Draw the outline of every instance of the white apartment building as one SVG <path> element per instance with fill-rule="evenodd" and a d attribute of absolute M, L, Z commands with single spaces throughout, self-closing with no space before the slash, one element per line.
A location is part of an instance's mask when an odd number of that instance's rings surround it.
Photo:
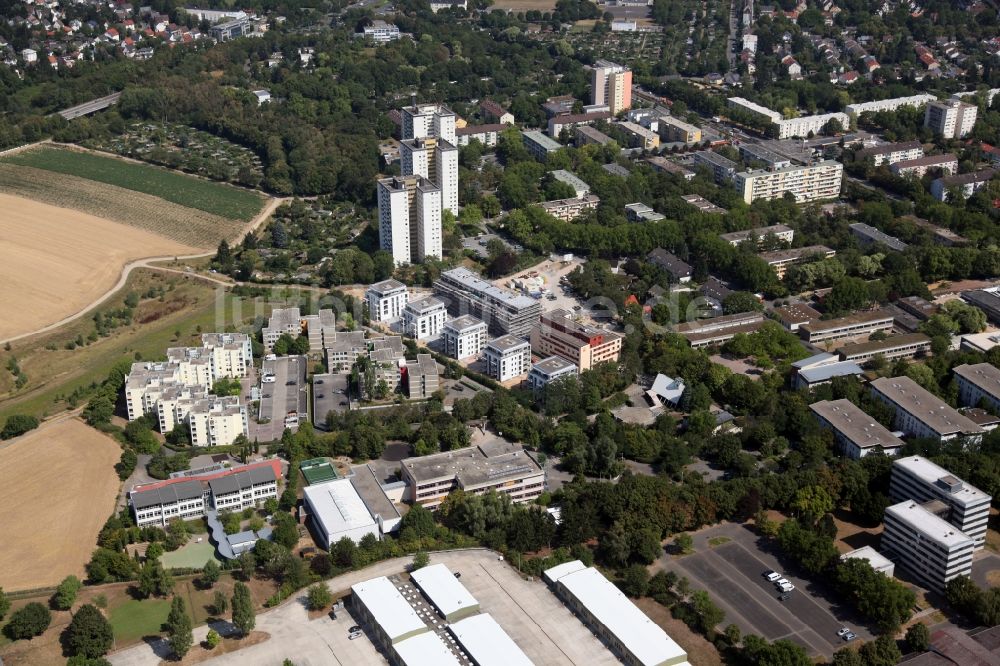
<path fill-rule="evenodd" d="M 419 340 L 438 337 L 441 333 L 447 318 L 447 309 L 443 301 L 433 296 L 427 296 L 407 303 L 403 311 L 404 334 Z"/>
<path fill-rule="evenodd" d="M 576 365 L 559 356 L 551 356 L 534 364 L 529 372 L 527 380 L 528 387 L 533 390 L 539 390 L 549 383 L 563 377 L 579 375 L 579 370 Z"/>
<path fill-rule="evenodd" d="M 186 405 L 208 398 L 208 391 L 202 387 L 177 385 L 166 388 L 156 401 L 155 407 L 161 433 L 168 433 L 179 423 L 186 422 L 187 412 Z M 181 407 L 179 412 L 177 406 Z"/>
<path fill-rule="evenodd" d="M 486 374 L 499 382 L 503 382 L 528 373 L 531 367 L 531 353 L 530 344 L 527 340 L 511 335 L 505 335 L 489 342 L 483 350 L 483 356 L 486 366 Z"/>
<path fill-rule="evenodd" d="M 826 160 L 809 166 L 792 166 L 771 170 L 751 170 L 734 174 L 734 185 L 748 204 L 759 199 L 773 199 L 782 197 L 786 193 L 791 193 L 799 203 L 815 200 L 837 198 L 840 194 L 843 175 L 843 164 L 832 160 Z"/>
<path fill-rule="evenodd" d="M 596 195 L 592 194 L 585 194 L 584 196 L 558 200 L 546 201 L 538 204 L 545 212 L 562 221 L 571 221 L 587 211 L 596 210 L 600 202 L 600 198 Z"/>
<path fill-rule="evenodd" d="M 971 132 L 976 121 L 978 112 L 978 106 L 950 98 L 944 101 L 935 101 L 928 104 L 925 113 L 924 126 L 930 128 L 936 134 L 945 138 L 964 138 Z"/>
<path fill-rule="evenodd" d="M 720 238 L 733 246 L 752 240 L 755 244 L 760 245 L 764 240 L 773 235 L 778 241 L 790 243 L 794 240 L 794 230 L 786 225 L 779 224 L 743 231 L 732 232 L 720 235 Z"/>
<path fill-rule="evenodd" d="M 934 180 L 931 184 L 931 194 L 939 201 L 947 201 L 952 189 L 956 190 L 961 198 L 966 199 L 986 186 L 999 171 L 995 169 L 988 168 L 972 172 L 941 177 Z"/>
<path fill-rule="evenodd" d="M 486 323 L 470 315 L 462 315 L 444 324 L 443 331 L 445 354 L 450 357 L 460 360 L 467 358 L 478 356 L 487 344 L 487 327 Z"/>
<path fill-rule="evenodd" d="M 240 333 L 208 333 L 202 335 L 202 349 L 208 350 L 211 359 L 212 373 L 214 379 L 225 377 L 241 378 L 247 376 L 248 368 L 252 366 L 253 361 L 251 340 L 248 334 Z"/>
<path fill-rule="evenodd" d="M 128 417 L 129 421 L 137 419 L 147 413 L 155 413 L 157 401 L 162 393 L 168 388 L 179 384 L 179 371 L 175 365 L 159 362 L 140 362 L 132 364 L 130 371 L 126 378 L 124 391 Z"/>
<path fill-rule="evenodd" d="M 847 399 L 840 399 L 831 401 L 822 401 L 812 404 L 810 408 L 822 426 L 831 430 L 838 445 L 843 453 L 849 458 L 857 460 L 874 451 L 878 451 L 889 456 L 895 456 L 904 445 L 903 441 Z"/>
<path fill-rule="evenodd" d="M 863 312 L 827 320 L 816 319 L 799 325 L 800 334 L 810 343 L 866 336 L 879 331 L 888 332 L 892 330 L 894 323 L 894 317 L 891 312 L 880 310 L 872 312 Z"/>
<path fill-rule="evenodd" d="M 362 32 L 360 33 L 362 37 L 373 40 L 377 44 L 387 43 L 396 40 L 400 39 L 400 32 L 397 26 L 382 20 L 376 19 L 371 22 L 371 25 L 364 26 Z"/>
<path fill-rule="evenodd" d="M 424 177 L 412 175 L 386 178 L 378 180 L 379 234 L 381 248 L 391 253 L 397 266 L 421 261 L 427 257 L 442 258 L 442 230 L 441 225 L 442 191 Z"/>
<path fill-rule="evenodd" d="M 401 175 L 406 176 L 417 175 L 425 178 L 441 189 L 441 207 L 450 211 L 457 216 L 459 210 L 458 199 L 458 149 L 455 144 L 436 137 L 423 137 L 425 138 L 404 139 L 400 144 Z"/>
<path fill-rule="evenodd" d="M 882 550 L 895 557 L 895 561 L 904 567 L 922 583 L 939 593 L 943 592 L 948 581 L 959 576 L 970 576 L 975 541 L 927 508 L 914 501 L 908 500 L 887 508 L 884 515 L 884 529 L 881 541 Z"/>
<path fill-rule="evenodd" d="M 931 102 L 936 101 L 937 97 L 927 94 L 920 94 L 916 95 L 859 103 L 850 104 L 845 107 L 845 112 L 849 115 L 857 117 L 866 112 L 889 112 L 894 111 L 905 106 L 917 107 L 921 107 Z"/>
<path fill-rule="evenodd" d="M 179 383 L 186 385 L 193 385 L 211 388 L 214 381 L 211 357 L 200 348 L 193 347 L 167 348 L 167 362 L 177 369 Z"/>
<path fill-rule="evenodd" d="M 296 338 L 303 333 L 302 317 L 299 307 L 292 308 L 276 309 L 272 310 L 268 321 L 268 325 L 262 328 L 262 339 L 265 352 L 271 353 L 276 342 L 284 333 Z"/>
<path fill-rule="evenodd" d="M 455 132 L 456 128 L 456 114 L 446 107 L 438 104 L 425 104 L 419 105 L 415 103 L 401 109 L 402 121 L 402 140 L 429 138 L 437 138 L 445 141 L 453 146 L 457 144 Z"/>
<path fill-rule="evenodd" d="M 890 499 L 895 502 L 909 500 L 924 503 L 935 500 L 945 503 L 949 510 L 944 518 L 972 539 L 977 550 L 984 547 L 991 502 L 991 496 L 956 477 L 947 470 L 921 456 L 908 456 L 897 460 L 893 463 L 890 485 Z"/>
<path fill-rule="evenodd" d="M 913 159 L 896 162 L 890 166 L 890 170 L 899 177 L 907 177 L 922 178 L 930 169 L 940 169 L 946 175 L 955 174 L 958 170 L 958 160 L 954 154 L 924 156 Z"/>
<path fill-rule="evenodd" d="M 739 110 L 750 114 L 763 121 L 775 124 L 779 123 L 783 118 L 782 114 L 773 110 L 741 97 L 731 97 L 727 99 L 727 105 L 731 108 Z"/>
<path fill-rule="evenodd" d="M 798 137 L 807 137 L 810 133 L 819 135 L 830 121 L 837 120 L 846 131 L 850 126 L 850 119 L 845 113 L 835 112 L 834 113 L 820 114 L 782 120 L 776 123 L 778 130 L 778 139 L 784 139 Z"/>
<path fill-rule="evenodd" d="M 632 84 L 632 71 L 626 67 L 606 60 L 597 60 L 594 65 L 591 76 L 592 94 L 591 105 L 607 105 L 612 115 L 616 115 L 620 112 L 631 108 Z"/>
<path fill-rule="evenodd" d="M 960 402 L 964 405 L 975 407 L 979 405 L 980 401 L 984 401 L 994 409 L 1000 409 L 1000 370 L 988 363 L 980 363 L 972 365 L 966 364 L 955 367 L 953 371 L 958 384 Z"/>
<path fill-rule="evenodd" d="M 541 356 L 557 355 L 567 360 L 582 371 L 591 369 L 595 365 L 602 362 L 618 362 L 624 337 L 619 334 L 575 321 L 570 312 L 562 309 L 557 309 L 543 314 L 538 323 L 531 331 L 530 340 L 532 349 Z"/>
<path fill-rule="evenodd" d="M 872 381 L 870 385 L 873 396 L 895 409 L 894 427 L 913 437 L 923 437 L 936 439 L 942 442 L 963 438 L 974 444 L 981 441 L 984 429 L 935 396 L 908 377 L 883 377 Z"/>
<path fill-rule="evenodd" d="M 366 292 L 366 300 L 368 307 L 369 317 L 372 321 L 387 322 L 398 320 L 401 316 L 409 298 L 406 286 L 402 283 L 393 279 L 388 279 L 369 286 Z"/>
<path fill-rule="evenodd" d="M 186 421 L 189 427 L 192 445 L 198 447 L 224 446 L 232 444 L 239 435 L 248 436 L 248 422 L 246 406 L 242 405 L 238 396 L 219 397 L 214 395 L 206 398 L 194 401 L 190 404 L 183 400 L 178 402 L 175 408 L 175 415 L 179 409 L 186 411 Z"/>
<path fill-rule="evenodd" d="M 896 163 L 921 158 L 924 154 L 923 145 L 918 141 L 905 142 L 884 144 L 858 151 L 856 158 L 861 160 L 871 158 L 875 167 L 885 164 L 891 165 Z"/>

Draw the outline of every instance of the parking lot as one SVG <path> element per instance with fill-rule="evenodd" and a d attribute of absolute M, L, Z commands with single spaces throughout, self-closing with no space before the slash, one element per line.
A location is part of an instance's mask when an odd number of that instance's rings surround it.
<path fill-rule="evenodd" d="M 829 591 L 784 569 L 776 556 L 758 546 L 758 536 L 742 525 L 726 524 L 702 531 L 695 535 L 695 553 L 676 559 L 667 555 L 660 559 L 665 568 L 689 579 L 692 589 L 705 589 L 726 615 L 722 625 L 734 623 L 745 633 L 760 635 L 771 641 L 786 639 L 801 645 L 811 654 L 829 657 L 846 643 L 836 635 L 840 628 L 848 627 L 862 640 L 872 640 L 872 634 L 860 624 L 853 610 L 830 600 Z M 761 575 L 769 570 L 778 571 L 796 587 L 786 601 L 780 601 L 777 588 Z"/>
<path fill-rule="evenodd" d="M 350 407 L 348 394 L 350 375 L 346 374 L 318 374 L 313 376 L 313 424 L 320 429 L 325 429 L 326 417 L 329 412 L 341 412 L 348 411 Z"/>
<path fill-rule="evenodd" d="M 250 421 L 250 440 L 264 442 L 279 440 L 285 427 L 285 417 L 290 414 L 298 414 L 300 419 L 308 418 L 308 388 L 306 383 L 307 359 L 303 356 L 289 356 L 263 362 L 261 376 L 270 375 L 274 377 L 274 382 L 261 383 L 261 396 L 258 420 L 270 422 L 262 423 Z"/>

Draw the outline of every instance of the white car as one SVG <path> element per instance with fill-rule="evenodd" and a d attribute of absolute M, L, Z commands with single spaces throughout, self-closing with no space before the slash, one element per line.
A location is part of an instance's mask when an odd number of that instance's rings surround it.
<path fill-rule="evenodd" d="M 266 376 L 261 379 L 262 383 L 275 383 L 276 381 L 275 377 L 273 376 Z"/>
<path fill-rule="evenodd" d="M 781 576 L 778 580 L 774 581 L 775 586 L 780 588 L 781 587 L 785 585 L 789 585 L 790 583 L 791 582 Z"/>
<path fill-rule="evenodd" d="M 839 629 L 837 633 L 838 637 L 842 637 L 849 633 L 851 633 L 850 629 L 847 627 L 842 627 L 844 628 Z"/>
<path fill-rule="evenodd" d="M 765 575 L 767 581 L 774 583 L 783 577 L 781 574 L 777 572 L 771 571 Z"/>
<path fill-rule="evenodd" d="M 780 591 L 786 593 L 793 591 L 796 587 L 792 584 L 787 582 L 779 586 Z"/>

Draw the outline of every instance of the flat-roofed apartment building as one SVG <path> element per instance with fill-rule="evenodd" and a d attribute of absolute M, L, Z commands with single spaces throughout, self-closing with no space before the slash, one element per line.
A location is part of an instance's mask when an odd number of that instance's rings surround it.
<path fill-rule="evenodd" d="M 963 405 L 978 406 L 982 400 L 995 409 L 1000 409 L 1000 370 L 988 363 L 981 363 L 972 365 L 965 364 L 952 368 L 959 388 L 959 400 Z"/>
<path fill-rule="evenodd" d="M 368 305 L 369 317 L 372 321 L 387 322 L 398 320 L 401 316 L 409 298 L 406 285 L 394 279 L 389 279 L 369 285 L 366 294 L 366 301 Z"/>
<path fill-rule="evenodd" d="M 737 173 L 733 177 L 734 186 L 748 204 L 760 199 L 768 200 L 782 197 L 787 193 L 792 193 L 797 203 L 836 198 L 840 195 L 843 175 L 843 165 L 837 161 L 827 160 L 810 165 L 800 166 L 794 165 L 771 170 L 754 169 Z"/>
<path fill-rule="evenodd" d="M 836 256 L 836 251 L 823 245 L 813 245 L 800 248 L 793 248 L 764 252 L 757 255 L 773 269 L 779 279 L 783 278 L 789 266 L 808 261 L 830 258 Z"/>
<path fill-rule="evenodd" d="M 863 245 L 880 244 L 892 250 L 901 252 L 906 250 L 909 245 L 895 237 L 889 235 L 870 225 L 863 223 L 853 223 L 848 226 L 852 233 Z"/>
<path fill-rule="evenodd" d="M 666 115 L 662 115 L 658 118 L 659 122 L 659 134 L 667 142 L 699 143 L 702 139 L 702 133 L 700 128 L 683 121 L 673 116 Z"/>
<path fill-rule="evenodd" d="M 597 195 L 591 194 L 586 194 L 582 196 L 542 202 L 537 205 L 550 215 L 562 221 L 571 221 L 575 219 L 585 212 L 597 209 L 601 199 Z"/>
<path fill-rule="evenodd" d="M 859 116 L 863 113 L 870 112 L 895 111 L 904 106 L 920 107 L 925 105 L 930 102 L 936 101 L 936 97 L 928 94 L 919 94 L 917 95 L 850 104 L 845 107 L 845 112 L 850 115 Z"/>
<path fill-rule="evenodd" d="M 614 139 L 595 128 L 585 125 L 581 125 L 574 128 L 574 132 L 575 142 L 578 147 L 591 144 L 603 146 L 613 142 Z"/>
<path fill-rule="evenodd" d="M 271 497 L 277 497 L 277 482 L 281 475 L 281 463 L 276 459 L 220 470 L 211 468 L 207 471 L 185 473 L 190 475 L 134 486 L 128 494 L 128 501 L 138 527 L 153 525 L 164 527 L 175 518 L 188 519 L 204 516 L 207 509 L 229 509 L 238 502 L 241 509 Z M 243 488 L 250 490 L 244 497 Z M 233 483 L 237 489 L 234 496 Z M 235 477 L 233 481 L 226 480 Z"/>
<path fill-rule="evenodd" d="M 739 153 L 742 160 L 748 165 L 762 166 L 769 169 L 784 168 L 792 165 L 791 160 L 787 157 L 774 152 L 758 144 L 742 143 L 739 146 Z"/>
<path fill-rule="evenodd" d="M 531 364 L 531 345 L 527 340 L 513 335 L 505 335 L 490 341 L 484 348 L 482 353 L 486 368 L 486 374 L 499 382 L 504 382 L 529 372 Z"/>
<path fill-rule="evenodd" d="M 232 444 L 241 435 L 249 436 L 247 406 L 241 403 L 239 396 L 221 396 L 209 395 L 203 398 L 191 400 L 189 405 L 183 405 L 184 401 L 179 401 L 175 409 L 176 420 L 187 422 L 192 445 L 198 447 L 226 446 Z M 180 417 L 179 411 L 185 417 Z"/>
<path fill-rule="evenodd" d="M 895 561 L 903 566 L 922 583 L 937 592 L 942 593 L 948 581 L 956 577 L 970 575 L 975 542 L 966 534 L 938 516 L 933 509 L 940 508 L 939 502 L 927 507 L 910 499 L 887 508 L 884 515 L 884 528 L 881 540 L 882 550 L 895 557 Z"/>
<path fill-rule="evenodd" d="M 693 156 L 695 165 L 707 167 L 711 172 L 716 183 L 721 184 L 725 183 L 731 180 L 735 175 L 739 165 L 720 154 L 710 150 L 695 152 Z"/>
<path fill-rule="evenodd" d="M 534 364 L 528 374 L 527 383 L 528 387 L 533 390 L 540 390 L 549 383 L 568 376 L 576 376 L 580 373 L 576 365 L 559 356 L 551 356 Z"/>
<path fill-rule="evenodd" d="M 404 332 L 410 337 L 420 340 L 439 336 L 447 318 L 447 308 L 443 301 L 433 296 L 427 296 L 407 303 L 403 310 Z"/>
<path fill-rule="evenodd" d="M 571 313 L 562 309 L 556 309 L 542 315 L 538 323 L 531 331 L 530 344 L 532 349 L 541 356 L 557 355 L 573 363 L 582 371 L 590 370 L 596 363 L 607 362 L 617 362 L 621 354 L 623 336 L 617 333 L 600 329 L 574 320 Z"/>
<path fill-rule="evenodd" d="M 477 446 L 426 456 L 405 459 L 401 462 L 402 478 L 407 485 L 405 497 L 408 501 L 432 509 L 436 508 L 451 491 L 459 489 L 475 494 L 482 494 L 491 490 L 508 495 L 514 503 L 532 502 L 544 491 L 545 474 L 534 459 L 518 445 L 496 441 Z"/>
<path fill-rule="evenodd" d="M 984 546 L 992 497 L 951 474 L 948 470 L 921 456 L 908 456 L 897 460 L 893 464 L 889 491 L 891 500 L 897 502 L 912 500 L 921 503 L 937 500 L 946 504 L 949 510 L 945 518 L 953 525 L 974 540 L 976 550 Z"/>
<path fill-rule="evenodd" d="M 675 331 L 686 339 L 692 348 L 702 348 L 724 343 L 740 333 L 753 333 L 765 324 L 764 314 L 751 312 L 726 315 L 679 324 L 674 327 Z"/>
<path fill-rule="evenodd" d="M 855 158 L 859 160 L 871 159 L 875 167 L 885 164 L 891 165 L 900 162 L 916 159 L 924 155 L 923 145 L 918 141 L 907 141 L 909 142 L 889 143 L 860 150 L 855 154 Z"/>
<path fill-rule="evenodd" d="M 759 245 L 765 241 L 768 237 L 772 236 L 777 240 L 783 242 L 791 243 L 794 238 L 794 231 L 792 228 L 782 224 L 778 224 L 749 230 L 726 233 L 719 235 L 721 239 L 729 243 L 733 246 L 752 240 L 755 244 Z"/>
<path fill-rule="evenodd" d="M 564 603 L 626 664 L 633 666 L 690 666 L 686 652 L 595 567 L 586 567 L 579 559 L 545 570 L 544 577 Z"/>
<path fill-rule="evenodd" d="M 832 401 L 820 401 L 809 406 L 811 410 L 823 426 L 831 430 L 837 443 L 846 456 L 852 459 L 859 459 L 874 451 L 879 451 L 889 456 L 895 456 L 904 445 L 902 440 L 846 398 Z"/>
<path fill-rule="evenodd" d="M 904 358 L 913 358 L 919 355 L 928 353 L 931 348 L 931 341 L 929 337 L 921 333 L 890 336 L 883 340 L 843 345 L 838 351 L 841 361 L 853 361 L 857 363 L 863 363 L 879 356 L 887 360 L 894 360 Z"/>
<path fill-rule="evenodd" d="M 906 376 L 877 378 L 869 384 L 874 397 L 891 406 L 895 411 L 894 427 L 914 437 L 923 437 L 932 438 L 944 442 L 965 437 L 971 444 L 981 441 L 984 429 Z"/>
<path fill-rule="evenodd" d="M 660 138 L 657 133 L 633 122 L 624 121 L 617 123 L 617 127 L 619 128 L 628 136 L 630 144 L 634 147 L 646 150 L 652 150 L 658 148 L 660 144 Z"/>
<path fill-rule="evenodd" d="M 322 309 L 312 315 L 302 315 L 298 307 L 273 310 L 268 321 L 268 325 L 262 329 L 262 338 L 266 353 L 272 353 L 274 345 L 283 334 L 289 334 L 293 339 L 306 334 L 310 344 L 310 351 L 323 351 L 327 338 L 332 338 L 336 333 L 336 314 L 330 309 Z"/>
<path fill-rule="evenodd" d="M 956 174 L 958 170 L 958 160 L 954 154 L 924 156 L 894 163 L 890 166 L 890 170 L 899 177 L 911 176 L 917 178 L 922 178 L 929 170 L 939 169 L 946 175 Z"/>
<path fill-rule="evenodd" d="M 892 331 L 894 318 L 892 314 L 883 310 L 878 310 L 873 312 L 858 313 L 828 320 L 816 320 L 800 325 L 799 330 L 805 340 L 812 343 L 858 337 L 869 335 L 878 331 Z"/>
<path fill-rule="evenodd" d="M 486 345 L 488 340 L 487 325 L 482 321 L 470 315 L 463 315 L 445 323 L 442 332 L 446 356 L 460 360 L 472 357 L 478 356 Z"/>
<path fill-rule="evenodd" d="M 496 335 L 511 334 L 526 338 L 541 316 L 541 303 L 537 300 L 496 286 L 465 268 L 456 268 L 442 273 L 433 286 L 435 292 L 445 300 L 449 312 L 454 316 L 470 314 L 486 322 L 491 332 Z"/>
<path fill-rule="evenodd" d="M 540 160 L 545 161 L 550 153 L 553 153 L 563 148 L 562 144 L 547 136 L 541 132 L 536 130 L 522 132 L 522 140 L 525 147 L 534 157 Z"/>
<path fill-rule="evenodd" d="M 405 379 L 409 398 L 414 399 L 428 399 L 440 388 L 438 367 L 431 354 L 417 354 L 417 360 L 407 360 L 405 365 L 401 369 Z"/>

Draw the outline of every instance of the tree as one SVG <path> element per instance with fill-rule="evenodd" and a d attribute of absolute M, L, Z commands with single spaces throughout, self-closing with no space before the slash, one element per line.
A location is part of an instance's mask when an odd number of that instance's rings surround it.
<path fill-rule="evenodd" d="M 8 637 L 12 640 L 30 639 L 43 633 L 48 627 L 51 621 L 51 613 L 46 607 L 37 602 L 31 602 L 13 613 L 4 630 Z"/>
<path fill-rule="evenodd" d="M 255 627 L 255 613 L 252 600 L 249 589 L 246 585 L 241 582 L 236 582 L 234 588 L 231 602 L 232 608 L 232 622 L 244 637 L 248 635 Z"/>
<path fill-rule="evenodd" d="M 332 595 L 326 584 L 322 583 L 317 583 L 310 587 L 307 596 L 308 603 L 310 610 L 316 611 L 320 611 L 329 606 L 332 601 Z"/>
<path fill-rule="evenodd" d="M 621 585 L 623 591 L 631 597 L 638 598 L 646 595 L 649 585 L 649 574 L 645 566 L 638 564 L 634 564 L 627 568 L 624 573 Z"/>
<path fill-rule="evenodd" d="M 866 666 L 895 666 L 901 660 L 902 656 L 894 638 L 890 635 L 880 635 L 873 641 L 866 643 L 860 648 L 859 653 Z"/>
<path fill-rule="evenodd" d="M 207 649 L 211 650 L 215 648 L 219 645 L 221 641 L 221 637 L 217 631 L 211 628 L 207 633 L 206 637 L 205 642 Z"/>
<path fill-rule="evenodd" d="M 143 566 L 139 573 L 137 584 L 137 589 L 141 596 L 145 598 L 152 595 L 165 596 L 169 594 L 173 588 L 174 582 L 170 573 L 166 571 L 158 560 L 149 560 Z"/>
<path fill-rule="evenodd" d="M 114 405 L 111 399 L 103 393 L 99 393 L 90 400 L 84 410 L 83 415 L 88 425 L 95 426 L 109 423 L 114 413 Z"/>
<path fill-rule="evenodd" d="M 834 500 L 823 486 L 816 485 L 814 486 L 806 486 L 798 490 L 794 499 L 792 506 L 808 525 L 814 525 L 820 517 L 832 511 L 834 507 Z"/>
<path fill-rule="evenodd" d="M 693 539 L 688 533 L 679 533 L 674 539 L 674 544 L 680 553 L 685 554 L 689 553 L 693 547 Z"/>
<path fill-rule="evenodd" d="M 67 632 L 67 642 L 70 649 L 75 655 L 82 655 L 87 658 L 97 658 L 106 654 L 111 648 L 113 644 L 113 630 L 111 625 L 101 612 L 94 605 L 86 604 L 79 608 L 74 615 Z"/>
<path fill-rule="evenodd" d="M 222 590 L 216 590 L 213 599 L 212 607 L 213 615 L 217 616 L 221 616 L 225 614 L 228 606 L 228 602 L 227 598 Z"/>
<path fill-rule="evenodd" d="M 928 627 L 921 622 L 918 622 L 907 629 L 904 640 L 909 651 L 922 653 L 927 650 L 930 642 L 930 633 Z"/>
<path fill-rule="evenodd" d="M 763 306 L 754 294 L 746 292 L 735 291 L 726 296 L 723 302 L 723 306 L 724 314 L 734 314 L 746 312 L 755 312 L 763 310 Z"/>
<path fill-rule="evenodd" d="M 7 440 L 21 435 L 38 427 L 39 423 L 37 418 L 29 415 L 13 414 L 7 418 L 0 433 L 0 439 Z"/>
<path fill-rule="evenodd" d="M 10 601 L 0 586 L 0 621 L 4 618 L 10 607 Z"/>
<path fill-rule="evenodd" d="M 69 575 L 59 584 L 53 597 L 53 605 L 60 610 L 69 610 L 75 601 L 78 593 L 82 586 L 82 584 L 76 576 Z"/>
<path fill-rule="evenodd" d="M 411 568 L 412 572 L 427 566 L 429 563 L 429 555 L 424 551 L 418 551 L 414 554 Z"/>
<path fill-rule="evenodd" d="M 170 612 L 167 619 L 167 625 L 169 637 L 168 641 L 174 653 L 182 659 L 194 644 L 192 623 L 185 606 L 183 599 L 176 595 L 172 601 Z"/>
<path fill-rule="evenodd" d="M 201 579 L 207 588 L 211 588 L 219 579 L 221 574 L 221 570 L 215 559 L 211 559 L 205 565 L 202 572 Z"/>

